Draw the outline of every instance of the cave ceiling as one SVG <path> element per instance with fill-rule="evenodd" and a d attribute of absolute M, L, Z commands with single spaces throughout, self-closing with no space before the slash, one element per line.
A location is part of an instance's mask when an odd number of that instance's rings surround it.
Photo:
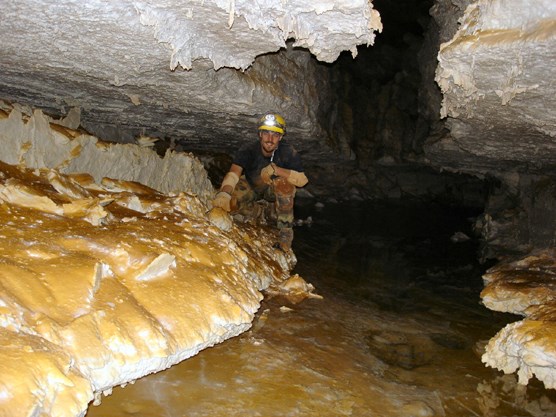
<path fill-rule="evenodd" d="M 386 1 L 350 0 L 323 0 L 318 2 L 265 0 L 131 1 L 26 0 L 2 3 L 0 62 L 0 100 L 36 107 L 55 117 L 73 116 L 68 121 L 105 140 L 129 143 L 146 134 L 178 149 L 229 153 L 253 136 L 253 128 L 262 112 L 273 111 L 282 113 L 288 122 L 289 134 L 307 161 L 318 162 L 353 158 L 349 150 L 342 155 L 342 147 L 337 120 L 347 114 L 336 105 L 337 92 L 332 91 L 329 68 L 343 52 L 356 57 L 360 48 L 372 48 L 386 23 L 380 15 L 380 6 L 393 6 Z M 553 73 L 556 66 L 556 4 L 551 0 L 537 0 L 533 6 L 525 0 L 436 1 L 430 12 L 436 37 L 427 35 L 421 57 L 421 83 L 419 114 L 433 124 L 440 122 L 445 133 L 428 139 L 421 162 L 456 171 L 474 174 L 517 169 L 554 173 L 556 165 L 556 86 Z"/>
<path fill-rule="evenodd" d="M 381 29 L 380 17 L 367 0 L 334 0 L 314 2 L 295 0 L 286 2 L 266 0 L 140 1 L 90 1 L 64 0 L 56 2 L 31 0 L 16 2 L 3 2 L 0 29 L 2 37 L 0 71 L 0 99 L 41 108 L 51 115 L 62 117 L 72 111 L 78 114 L 81 127 L 105 140 L 131 142 L 141 135 L 156 137 L 191 150 L 230 151 L 252 136 L 259 116 L 266 111 L 281 112 L 288 121 L 289 131 L 308 147 L 326 136 L 316 116 L 328 104 L 317 79 L 326 80 L 326 64 L 334 61 L 342 51 L 350 51 L 355 57 L 358 45 L 373 45 L 376 31 Z M 313 154 L 317 159 L 328 152 L 327 147 L 318 147 Z"/>

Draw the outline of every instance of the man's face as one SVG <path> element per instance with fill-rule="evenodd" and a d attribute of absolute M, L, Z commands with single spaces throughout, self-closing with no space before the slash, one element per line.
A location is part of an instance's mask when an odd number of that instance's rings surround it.
<path fill-rule="evenodd" d="M 274 152 L 277 148 L 282 136 L 280 133 L 271 131 L 263 130 L 259 130 L 259 136 L 261 147 L 262 153 L 267 157 L 271 156 L 272 152 Z"/>

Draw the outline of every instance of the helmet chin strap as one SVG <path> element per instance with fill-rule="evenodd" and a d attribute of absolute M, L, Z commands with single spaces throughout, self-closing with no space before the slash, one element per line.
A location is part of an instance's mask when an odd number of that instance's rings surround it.
<path fill-rule="evenodd" d="M 274 155 L 276 151 L 277 147 L 272 153 L 270 159 L 271 164 L 273 161 Z"/>

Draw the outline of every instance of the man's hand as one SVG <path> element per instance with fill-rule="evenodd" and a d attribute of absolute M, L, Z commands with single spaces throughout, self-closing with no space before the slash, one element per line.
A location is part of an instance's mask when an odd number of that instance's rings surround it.
<path fill-rule="evenodd" d="M 226 212 L 230 212 L 230 207 L 231 195 L 228 193 L 223 191 L 219 191 L 216 195 L 212 202 L 213 207 L 219 207 L 226 211 Z"/>
<path fill-rule="evenodd" d="M 262 169 L 260 173 L 261 178 L 264 183 L 269 185 L 272 184 L 272 177 L 276 175 L 276 166 L 272 163 Z"/>

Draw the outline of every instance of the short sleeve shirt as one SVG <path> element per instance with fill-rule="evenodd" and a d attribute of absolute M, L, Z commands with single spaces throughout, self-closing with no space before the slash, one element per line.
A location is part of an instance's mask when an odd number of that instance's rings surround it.
<path fill-rule="evenodd" d="M 259 189 L 265 185 L 260 178 L 260 170 L 271 163 L 271 158 L 263 155 L 261 149 L 260 141 L 254 141 L 243 145 L 237 152 L 234 157 L 233 163 L 243 168 L 243 172 L 250 185 L 256 189 Z M 275 150 L 272 162 L 282 168 L 303 172 L 303 167 L 301 159 L 296 150 L 288 143 L 283 138 L 279 143 L 279 147 Z"/>

